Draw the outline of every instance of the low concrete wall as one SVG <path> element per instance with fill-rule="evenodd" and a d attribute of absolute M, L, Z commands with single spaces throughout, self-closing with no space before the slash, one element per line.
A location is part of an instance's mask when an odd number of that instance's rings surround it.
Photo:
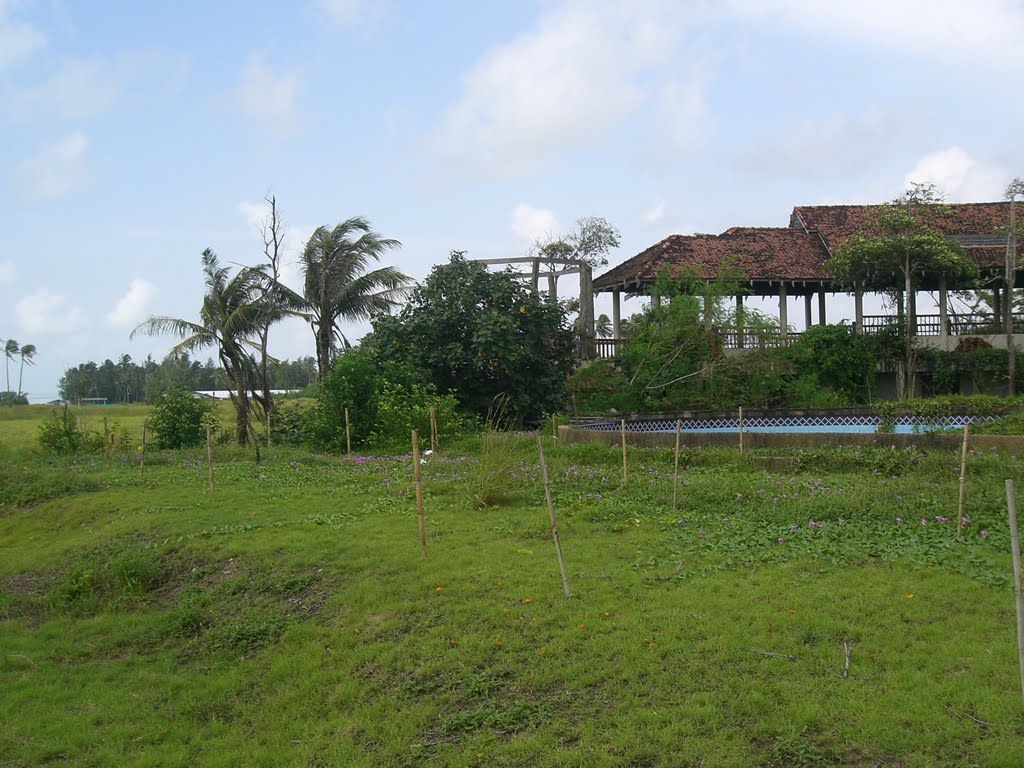
<path fill-rule="evenodd" d="M 888 448 L 894 446 L 898 448 L 916 447 L 923 450 L 959 452 L 963 435 L 954 433 L 892 434 L 864 433 L 774 433 L 744 432 L 744 444 L 746 449 L 767 449 L 780 450 L 851 446 L 855 445 Z M 1024 456 L 1024 436 L 970 435 L 969 446 L 976 450 L 989 450 L 994 448 L 1001 453 Z M 572 443 L 601 443 L 618 446 L 621 441 L 620 431 L 585 430 L 569 426 L 559 426 L 559 440 Z M 738 433 L 689 432 L 681 435 L 681 444 L 688 448 L 739 447 Z M 650 448 L 674 448 L 675 437 L 673 432 L 631 432 L 627 421 L 626 441 L 628 446 Z"/>

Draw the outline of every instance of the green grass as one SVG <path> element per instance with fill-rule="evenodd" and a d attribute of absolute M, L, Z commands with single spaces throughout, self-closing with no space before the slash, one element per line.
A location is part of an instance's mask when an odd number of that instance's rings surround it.
<path fill-rule="evenodd" d="M 420 558 L 411 467 L 401 458 L 340 459 L 274 448 L 257 467 L 243 451 L 220 447 L 215 454 L 216 495 L 210 499 L 204 450 L 154 454 L 143 478 L 133 459 L 106 466 L 97 456 L 57 461 L 25 453 L 3 465 L 5 491 L 16 501 L 0 508 L 0 765 L 129 765 L 562 766 L 1018 766 L 1024 763 L 1024 719 L 1017 668 L 1003 478 L 1024 479 L 1018 460 L 989 453 L 970 456 L 966 533 L 957 540 L 955 518 L 958 456 L 882 450 L 837 450 L 787 455 L 782 473 L 731 451 L 690 451 L 682 459 L 679 510 L 672 512 L 672 457 L 667 451 L 630 451 L 630 484 L 621 487 L 621 454 L 603 446 L 545 444 L 572 597 L 563 596 L 531 437 L 510 456 L 510 477 L 500 505 L 476 510 L 468 494 L 476 480 L 479 440 L 449 447 L 424 469 L 428 557 Z M 853 648 L 848 676 L 843 678 L 845 641 Z"/>

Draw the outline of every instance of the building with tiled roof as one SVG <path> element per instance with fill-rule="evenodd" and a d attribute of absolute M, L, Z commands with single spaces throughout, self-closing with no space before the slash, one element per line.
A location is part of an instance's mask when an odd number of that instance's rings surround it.
<path fill-rule="evenodd" d="M 863 328 L 863 293 L 854 287 L 837 284 L 823 266 L 836 245 L 854 233 L 878 234 L 877 213 L 883 206 L 855 205 L 795 206 L 787 228 L 733 227 L 718 235 L 671 235 L 593 280 L 593 291 L 613 293 L 613 324 L 615 338 L 619 338 L 620 294 L 637 295 L 651 292 L 659 274 L 666 270 L 672 275 L 688 272 L 710 282 L 716 281 L 726 263 L 739 269 L 745 275 L 744 292 L 751 296 L 779 296 L 780 333 L 787 336 L 786 297 L 804 296 L 807 327 L 812 324 L 812 297 L 817 295 L 819 323 L 824 323 L 826 293 L 854 293 L 857 329 Z M 923 212 L 923 222 L 961 244 L 978 264 L 983 283 L 996 290 L 997 307 L 1007 305 L 1005 290 L 1000 291 L 1005 265 L 1009 203 L 951 204 Z M 943 339 L 950 333 L 945 304 L 945 284 L 923 285 L 922 290 L 940 290 L 940 316 L 935 325 Z M 1024 284 L 1024 270 L 1017 269 L 1015 285 Z"/>

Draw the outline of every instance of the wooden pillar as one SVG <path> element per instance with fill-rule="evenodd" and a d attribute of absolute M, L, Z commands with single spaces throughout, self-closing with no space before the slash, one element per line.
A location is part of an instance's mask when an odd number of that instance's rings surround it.
<path fill-rule="evenodd" d="M 804 295 L 805 311 L 805 330 L 812 328 L 812 296 L 809 292 Z"/>
<path fill-rule="evenodd" d="M 856 286 L 854 295 L 855 301 L 855 333 L 863 333 L 864 328 L 863 327 L 864 320 L 863 311 L 863 290 L 860 286 Z"/>
<path fill-rule="evenodd" d="M 622 338 L 621 333 L 621 290 L 615 289 L 612 294 L 612 331 L 614 340 L 619 340 Z"/>
<path fill-rule="evenodd" d="M 745 345 L 744 340 L 743 315 L 743 295 L 738 293 L 736 296 L 736 318 L 737 340 L 738 348 L 743 349 Z"/>
<path fill-rule="evenodd" d="M 702 299 L 703 305 L 702 309 L 705 328 L 710 331 L 712 327 L 712 302 L 710 298 L 710 283 L 706 282 L 704 294 Z"/>
<path fill-rule="evenodd" d="M 531 285 L 533 293 L 536 295 L 539 290 L 539 271 L 540 261 L 538 257 L 533 260 L 532 276 Z"/>
<path fill-rule="evenodd" d="M 818 307 L 819 325 L 826 325 L 826 308 L 825 291 L 823 287 L 818 293 Z"/>
<path fill-rule="evenodd" d="M 941 277 L 939 284 L 939 325 L 940 337 L 942 344 L 942 350 L 946 349 L 949 332 L 947 297 L 947 282 L 945 277 Z"/>
<path fill-rule="evenodd" d="M 583 346 L 583 359 L 592 359 L 596 353 L 595 336 L 594 295 L 592 285 L 592 268 L 588 263 L 580 262 L 580 321 Z"/>
<path fill-rule="evenodd" d="M 780 282 L 779 297 L 779 319 L 780 335 L 784 340 L 788 335 L 788 324 L 787 297 L 786 286 L 784 282 Z"/>

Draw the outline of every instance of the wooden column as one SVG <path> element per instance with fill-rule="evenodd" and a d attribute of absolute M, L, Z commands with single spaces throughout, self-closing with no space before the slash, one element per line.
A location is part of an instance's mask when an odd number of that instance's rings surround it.
<path fill-rule="evenodd" d="M 818 305 L 819 325 L 826 325 L 826 308 L 825 291 L 823 287 L 818 294 Z"/>
<path fill-rule="evenodd" d="M 806 293 L 804 296 L 805 310 L 805 330 L 812 328 L 812 297 L 810 293 Z"/>
<path fill-rule="evenodd" d="M 855 333 L 863 333 L 863 289 L 858 286 L 855 290 L 854 296 L 855 300 Z"/>
<path fill-rule="evenodd" d="M 745 345 L 744 342 L 743 315 L 743 298 L 742 294 L 736 294 L 736 314 L 737 342 L 738 348 L 743 349 Z"/>
<path fill-rule="evenodd" d="M 621 333 L 621 290 L 615 289 L 612 294 L 612 331 L 614 340 L 619 340 L 622 338 Z"/>
<path fill-rule="evenodd" d="M 540 264 L 539 259 L 535 258 L 533 261 L 531 285 L 532 290 L 535 295 L 539 292 L 539 268 Z"/>
<path fill-rule="evenodd" d="M 946 349 L 949 332 L 947 297 L 947 282 L 945 277 L 941 277 L 939 284 L 939 313 L 940 335 L 943 350 Z"/>
<path fill-rule="evenodd" d="M 788 335 L 788 324 L 787 297 L 786 286 L 784 282 L 780 282 L 779 297 L 779 317 L 780 335 L 784 340 Z"/>

